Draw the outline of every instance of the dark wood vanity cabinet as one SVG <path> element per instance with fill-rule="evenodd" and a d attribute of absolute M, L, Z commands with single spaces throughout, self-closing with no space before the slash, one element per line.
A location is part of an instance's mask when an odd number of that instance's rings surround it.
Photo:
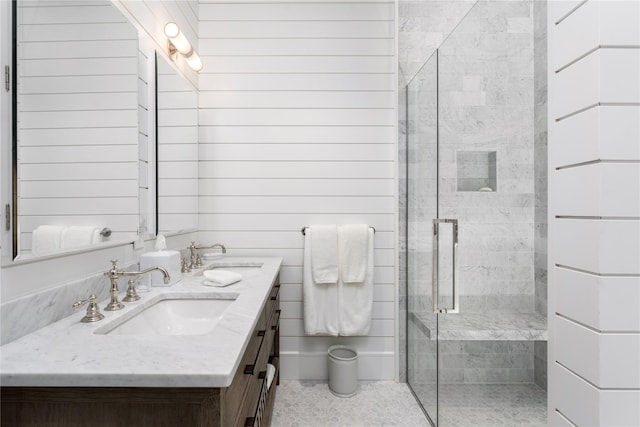
<path fill-rule="evenodd" d="M 226 388 L 161 388 L 41 387 L 2 387 L 0 419 L 2 427 L 73 427 L 77 426 L 134 427 L 192 427 L 269 426 L 279 377 L 279 321 L 280 317 L 279 298 L 280 283 L 277 277 L 274 282 L 231 385 Z M 267 389 L 267 366 L 268 362 L 276 367 L 271 387 Z"/>
<path fill-rule="evenodd" d="M 269 425 L 269 422 L 277 385 L 279 381 L 279 320 L 280 316 L 279 301 L 280 284 L 277 277 L 264 308 L 260 316 L 242 360 L 230 387 L 221 390 L 222 413 L 221 417 L 223 426 L 254 426 Z M 267 366 L 270 362 L 276 369 L 271 386 L 267 389 Z"/>

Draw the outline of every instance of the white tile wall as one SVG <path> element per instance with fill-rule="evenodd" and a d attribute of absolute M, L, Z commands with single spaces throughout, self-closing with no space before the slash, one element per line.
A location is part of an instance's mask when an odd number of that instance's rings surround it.
<path fill-rule="evenodd" d="M 200 3 L 200 51 L 205 66 L 200 74 L 199 121 L 199 215 L 200 237 L 203 243 L 223 242 L 231 254 L 265 254 L 283 257 L 281 354 L 284 379 L 326 379 L 326 350 L 333 342 L 352 344 L 360 353 L 360 379 L 393 379 L 395 370 L 395 221 L 396 199 L 395 96 L 394 3 L 390 1 L 356 2 L 255 2 L 239 3 Z M 301 283 L 302 279 L 303 225 L 365 223 L 376 227 L 374 316 L 371 336 L 348 338 L 304 337 L 303 332 Z"/>

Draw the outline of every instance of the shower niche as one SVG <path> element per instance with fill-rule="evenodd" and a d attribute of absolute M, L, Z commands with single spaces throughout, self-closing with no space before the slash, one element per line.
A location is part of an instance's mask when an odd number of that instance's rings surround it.
<path fill-rule="evenodd" d="M 457 151 L 456 156 L 457 180 L 457 192 L 470 192 L 474 191 L 487 192 L 493 192 L 497 191 L 497 180 L 496 175 L 497 155 L 496 151 Z"/>

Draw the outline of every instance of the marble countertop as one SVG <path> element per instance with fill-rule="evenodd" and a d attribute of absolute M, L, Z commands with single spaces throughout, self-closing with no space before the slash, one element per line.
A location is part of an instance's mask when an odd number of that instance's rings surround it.
<path fill-rule="evenodd" d="M 263 264 L 260 268 L 237 269 L 244 276 L 240 282 L 221 288 L 202 285 L 201 271 L 185 274 L 180 282 L 170 287 L 153 287 L 150 292 L 140 293 L 141 300 L 126 304 L 124 309 L 113 312 L 102 311 L 106 318 L 94 323 L 80 323 L 86 311 L 83 307 L 72 315 L 0 347 L 0 382 L 3 386 L 50 387 L 226 387 L 230 385 L 257 321 L 257 317 L 267 300 L 269 291 L 281 265 L 281 258 L 244 257 L 227 257 L 212 261 L 207 265 Z M 105 335 L 98 332 L 107 329 L 111 322 L 117 323 L 164 298 L 214 297 L 222 294 L 236 297 L 211 333 L 203 335 L 156 336 L 146 335 Z M 127 280 L 120 280 L 121 300 Z M 98 306 L 102 309 L 108 301 L 101 301 Z"/>
<path fill-rule="evenodd" d="M 547 341 L 547 325 L 545 316 L 534 313 L 459 313 L 440 315 L 438 322 L 438 340 L 470 340 L 493 341 L 503 340 L 508 341 Z M 436 338 L 432 334 L 435 330 L 435 315 L 431 313 L 410 312 L 409 317 L 431 340 Z"/>

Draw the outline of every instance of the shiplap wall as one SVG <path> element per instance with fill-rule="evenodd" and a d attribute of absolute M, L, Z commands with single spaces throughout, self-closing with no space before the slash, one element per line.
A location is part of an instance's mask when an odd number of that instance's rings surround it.
<path fill-rule="evenodd" d="M 197 102 L 192 99 L 198 84 L 197 73 L 190 69 L 182 57 L 178 56 L 172 66 L 165 63 L 170 60 L 167 53 L 167 39 L 164 33 L 164 25 L 169 22 L 176 22 L 194 48 L 198 51 L 198 13 L 199 5 L 197 0 L 160 1 L 150 0 L 113 0 L 128 16 L 135 23 L 145 32 L 145 45 L 151 44 L 158 53 L 158 63 L 165 78 L 160 84 L 168 84 L 167 91 L 183 93 L 168 100 L 166 92 L 160 102 L 168 101 L 168 105 L 161 105 L 158 120 L 158 153 L 149 152 L 158 156 L 158 230 L 164 233 L 197 228 L 197 130 Z M 148 218 L 149 231 L 154 231 L 153 218 Z M 194 115 L 188 112 L 189 108 L 194 108 Z M 151 189 L 155 183 L 148 181 Z M 189 101 L 189 107 L 184 103 Z"/>
<path fill-rule="evenodd" d="M 395 49 L 395 5 L 392 1 L 344 2 L 317 1 L 220 3 L 200 1 L 200 51 L 205 67 L 200 73 L 199 120 L 199 233 L 202 243 L 222 242 L 232 254 L 263 254 L 283 257 L 281 301 L 281 365 L 283 378 L 327 379 L 327 348 L 334 343 L 347 343 L 360 351 L 359 372 L 360 379 L 393 379 L 395 375 L 396 290 L 395 285 L 396 140 Z M 303 225 L 365 223 L 375 226 L 375 286 L 371 336 L 346 338 L 305 337 L 303 333 L 302 293 Z"/>
<path fill-rule="evenodd" d="M 170 231 L 198 229 L 198 129 L 198 95 L 194 90 L 163 57 L 159 56 L 157 65 L 158 161 L 158 200 L 159 232 L 165 233 Z"/>
<path fill-rule="evenodd" d="M 19 29 L 18 108 L 19 179 L 20 253 L 30 253 L 33 228 L 43 224 L 74 225 L 92 225 L 111 228 L 114 236 L 135 234 L 138 224 L 138 44 L 137 31 L 109 1 L 20 1 L 18 12 Z"/>
<path fill-rule="evenodd" d="M 569 425 L 636 426 L 640 424 L 640 1 L 575 1 L 549 1 L 548 17 L 549 59 L 549 201 L 549 425 Z"/>

